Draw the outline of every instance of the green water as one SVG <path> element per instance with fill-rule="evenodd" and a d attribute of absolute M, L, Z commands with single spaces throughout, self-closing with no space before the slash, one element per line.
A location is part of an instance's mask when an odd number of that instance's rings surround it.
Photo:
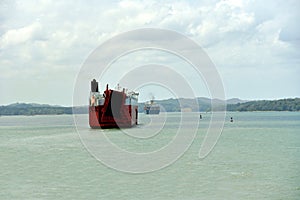
<path fill-rule="evenodd" d="M 186 153 L 173 164 L 161 170 L 143 174 L 132 174 L 120 172 L 107 167 L 91 156 L 83 146 L 75 129 L 72 116 L 0 116 L 0 199 L 154 199 L 171 200 L 210 199 L 300 199 L 300 112 L 249 112 L 247 113 L 227 113 L 224 130 L 216 146 L 209 156 L 202 160 L 197 157 L 209 120 L 208 114 L 204 114 L 196 138 Z M 139 143 L 137 139 L 130 138 L 120 135 L 118 130 L 106 130 L 110 138 L 123 148 L 133 149 L 139 151 L 151 151 L 164 145 L 172 138 L 177 127 L 177 119 L 180 113 L 170 113 L 169 117 L 171 126 L 166 127 L 162 136 L 158 135 L 146 141 L 147 145 Z M 141 124 L 147 123 L 146 115 L 140 115 Z M 234 123 L 228 122 L 232 115 Z"/>

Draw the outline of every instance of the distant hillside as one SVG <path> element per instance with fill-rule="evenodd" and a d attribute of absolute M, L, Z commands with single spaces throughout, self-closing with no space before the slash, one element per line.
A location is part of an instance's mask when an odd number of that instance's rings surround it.
<path fill-rule="evenodd" d="M 210 111 L 211 109 L 211 105 L 212 101 L 216 105 L 220 105 L 224 102 L 223 101 L 218 99 L 211 99 L 203 97 L 201 97 L 194 99 L 184 98 L 176 99 L 158 100 L 154 101 L 158 104 L 162 106 L 161 107 L 168 112 L 179 112 L 182 110 L 186 110 L 194 112 L 203 112 Z M 227 103 L 234 104 L 248 102 L 245 100 L 241 100 L 237 98 L 233 98 L 235 99 L 229 99 L 225 102 Z M 144 103 L 140 103 L 139 106 L 139 112 L 143 112 L 143 109 Z M 181 107 L 180 105 L 181 102 Z"/>
<path fill-rule="evenodd" d="M 290 98 L 290 99 L 270 100 L 248 101 L 250 102 L 232 104 L 228 104 L 227 106 L 227 110 L 230 111 L 300 111 L 300 98 Z"/>
<path fill-rule="evenodd" d="M 247 101 L 234 98 L 226 101 L 227 105 L 227 111 L 300 111 L 300 98 L 274 100 Z M 218 99 L 201 98 L 197 98 L 197 101 L 190 99 L 186 99 L 183 98 L 179 99 L 174 99 L 160 100 L 154 101 L 162 107 L 168 112 L 179 112 L 182 110 L 186 110 L 194 112 L 202 112 L 211 111 L 211 102 L 215 102 L 217 108 L 219 103 L 221 105 L 222 101 Z M 143 104 L 141 103 L 139 107 L 139 111 L 142 112 L 143 110 Z M 179 100 L 181 104 L 180 107 Z"/>
<path fill-rule="evenodd" d="M 226 99 L 227 104 L 231 104 L 244 103 L 249 101 L 247 100 L 242 100 L 238 98 L 232 98 L 227 100 Z"/>
<path fill-rule="evenodd" d="M 66 107 L 54 105 L 43 104 L 29 103 L 30 104 L 24 103 L 15 103 L 5 106 L 0 106 L 0 115 L 52 115 L 69 114 L 73 114 L 73 108 L 75 112 L 79 114 L 88 113 L 88 109 L 87 106 L 79 107 L 71 108 L 73 107 Z"/>
<path fill-rule="evenodd" d="M 40 107 L 61 107 L 63 106 L 53 105 L 45 104 L 29 103 L 17 103 L 19 102 L 15 103 L 5 106 L 7 107 L 16 108 L 25 108 Z"/>
<path fill-rule="evenodd" d="M 235 98 L 227 100 L 227 111 L 300 111 L 300 98 L 273 100 L 247 101 Z M 48 115 L 71 114 L 74 112 L 78 114 L 84 114 L 88 113 L 88 106 L 74 107 L 76 108 L 70 107 L 54 106 L 46 104 L 37 104 L 16 103 L 5 106 L 0 106 L 0 115 Z M 188 111 L 197 112 L 206 112 L 211 110 L 211 102 L 218 104 L 222 103 L 222 101 L 217 99 L 212 100 L 208 98 L 201 98 L 203 97 L 195 99 L 184 99 L 186 98 L 174 99 L 158 100 L 154 101 L 162 107 L 161 111 L 172 112 Z M 139 103 L 139 112 L 143 112 L 144 103 Z"/>
<path fill-rule="evenodd" d="M 72 114 L 72 108 L 70 107 L 53 106 L 46 104 L 39 104 L 29 103 L 31 104 L 23 103 L 16 103 L 5 106 L 0 106 L 0 115 L 50 115 L 55 114 L 53 115 L 64 114 Z"/>

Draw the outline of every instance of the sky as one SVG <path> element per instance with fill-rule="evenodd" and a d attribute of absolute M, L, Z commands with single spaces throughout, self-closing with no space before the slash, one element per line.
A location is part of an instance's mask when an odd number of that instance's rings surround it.
<path fill-rule="evenodd" d="M 46 1 L 28 0 L 23 1 L 1 0 L 0 5 L 0 105 L 5 105 L 17 102 L 29 102 L 68 106 L 72 105 L 75 82 L 82 67 L 93 51 L 104 42 L 124 32 L 144 28 L 157 28 L 175 31 L 191 39 L 201 46 L 214 64 L 223 82 L 226 98 L 238 98 L 247 100 L 291 98 L 300 97 L 300 86 L 299 82 L 300 66 L 300 28 L 298 24 L 300 19 L 300 0 L 288 0 L 284 1 L 274 0 L 259 1 L 251 0 L 216 0 L 194 1 L 190 0 L 176 1 L 134 1 L 130 0 L 118 1 L 86 1 L 82 0 L 62 1 Z M 165 52 L 156 54 L 147 51 L 143 51 L 128 56 L 120 59 L 118 63 L 112 64 L 111 69 L 118 65 L 126 63 L 124 70 L 131 71 L 130 65 L 146 65 L 154 62 L 179 68 L 180 59 L 174 64 L 177 58 L 171 59 L 172 55 L 165 56 Z M 154 93 L 156 99 L 163 99 L 172 96 L 172 88 L 166 88 L 155 86 L 152 92 L 147 85 L 143 88 L 146 94 L 140 96 L 142 102 Z M 187 68 L 179 69 L 179 73 L 186 74 L 187 79 L 192 79 L 193 73 Z M 116 84 L 117 76 L 113 71 L 110 76 L 111 84 Z M 196 92 L 195 96 L 204 96 L 209 97 L 209 91 Z M 90 84 L 88 79 L 87 88 Z"/>

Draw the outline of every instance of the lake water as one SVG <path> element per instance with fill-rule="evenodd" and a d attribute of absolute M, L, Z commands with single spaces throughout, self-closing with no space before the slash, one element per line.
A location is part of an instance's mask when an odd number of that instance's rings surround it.
<path fill-rule="evenodd" d="M 71 115 L 51 116 L 0 116 L 0 199 L 142 199 L 180 200 L 205 199 L 283 199 L 300 199 L 300 112 L 255 112 L 235 113 L 227 113 L 223 132 L 217 144 L 211 153 L 204 159 L 198 159 L 198 153 L 209 123 L 209 114 L 202 114 L 203 118 L 200 122 L 196 137 L 189 149 L 175 162 L 169 166 L 160 170 L 148 173 L 137 174 L 125 173 L 109 168 L 90 155 L 83 145 L 78 135 Z M 161 134 L 142 141 L 122 135 L 119 130 L 91 130 L 86 126 L 86 130 L 94 134 L 104 131 L 114 141 L 121 147 L 136 151 L 152 151 L 165 145 L 173 138 L 176 130 L 180 113 L 168 113 L 169 125 L 165 127 Z M 141 114 L 139 120 L 142 124 L 133 129 L 141 130 L 149 120 L 148 116 Z M 229 122 L 232 115 L 234 122 Z"/>

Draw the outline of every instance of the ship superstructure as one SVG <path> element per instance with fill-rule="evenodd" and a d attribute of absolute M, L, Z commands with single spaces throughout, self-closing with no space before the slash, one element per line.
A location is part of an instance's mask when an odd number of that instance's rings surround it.
<path fill-rule="evenodd" d="M 146 114 L 159 114 L 160 112 L 160 106 L 154 102 L 154 96 L 150 101 L 145 103 L 144 108 L 145 115 Z"/>

